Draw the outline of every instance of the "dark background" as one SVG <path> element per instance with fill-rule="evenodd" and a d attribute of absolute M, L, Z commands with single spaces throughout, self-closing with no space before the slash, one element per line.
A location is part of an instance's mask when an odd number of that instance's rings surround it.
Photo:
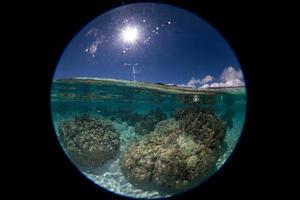
<path fill-rule="evenodd" d="M 55 136 L 52 126 L 49 99 L 52 75 L 62 52 L 74 35 L 84 26 L 93 19 L 107 10 L 133 1 L 124 1 L 114 0 L 108 1 L 92 0 L 71 2 L 63 1 L 46 1 L 17 3 L 12 6 L 13 10 L 6 18 L 12 18 L 11 26 L 23 33 L 12 31 L 18 41 L 19 49 L 24 56 L 20 58 L 14 57 L 12 61 L 19 61 L 18 67 L 11 74 L 20 79 L 10 92 L 14 93 L 17 91 L 17 98 L 11 98 L 16 106 L 13 115 L 17 114 L 18 124 L 14 123 L 10 126 L 19 134 L 11 141 L 17 141 L 18 147 L 13 152 L 12 162 L 8 166 L 17 178 L 11 178 L 7 184 L 13 186 L 12 194 L 42 195 L 41 198 L 53 196 L 57 197 L 63 194 L 70 198 L 77 197 L 103 199 L 120 199 L 122 198 L 95 185 L 78 172 L 66 157 Z M 270 86 L 270 81 L 274 81 L 279 69 L 273 65 L 276 54 L 271 53 L 270 49 L 274 48 L 278 43 L 278 35 L 272 34 L 282 22 L 281 18 L 277 17 L 278 9 L 285 10 L 274 3 L 262 3 L 258 1 L 214 1 L 171 0 L 158 2 L 171 3 L 195 12 L 218 29 L 233 48 L 240 61 L 245 77 L 247 86 L 248 102 L 247 116 L 243 134 L 235 151 L 222 169 L 205 183 L 191 191 L 176 197 L 174 199 L 219 198 L 242 198 L 267 196 L 281 194 L 284 188 L 278 186 L 284 182 L 280 181 L 286 172 L 277 168 L 279 163 L 286 163 L 281 147 L 273 139 L 278 137 L 277 132 L 281 131 L 276 125 L 276 121 L 271 121 L 270 116 L 278 114 L 272 102 L 276 90 Z M 21 15 L 18 17 L 12 17 L 17 13 Z M 280 84 L 276 89 L 280 89 Z"/>

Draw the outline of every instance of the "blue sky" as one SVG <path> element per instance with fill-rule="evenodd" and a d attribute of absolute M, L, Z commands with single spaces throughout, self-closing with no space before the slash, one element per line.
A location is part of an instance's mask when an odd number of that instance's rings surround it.
<path fill-rule="evenodd" d="M 133 80 L 133 65 L 136 81 L 182 84 L 186 84 L 193 78 L 201 80 L 208 75 L 213 76 L 215 81 L 219 81 L 222 74 L 227 67 L 232 66 L 237 72 L 240 68 L 239 63 L 230 46 L 215 29 L 201 18 L 194 14 L 177 7 L 163 4 L 144 3 L 132 4 L 117 8 L 101 15 L 85 26 L 70 42 L 66 48 L 59 61 L 55 73 L 54 78 L 87 77 L 111 78 L 129 80 Z M 135 28 L 138 33 L 133 43 L 125 43 L 122 33 L 126 27 Z"/>

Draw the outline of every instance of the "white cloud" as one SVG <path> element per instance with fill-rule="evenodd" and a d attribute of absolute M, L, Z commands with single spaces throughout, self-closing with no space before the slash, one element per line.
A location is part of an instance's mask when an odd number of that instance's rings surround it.
<path fill-rule="evenodd" d="M 225 68 L 220 77 L 220 81 L 222 82 L 216 82 L 209 84 L 205 84 L 199 88 L 209 88 L 228 87 L 237 87 L 244 86 L 245 84 L 243 80 L 243 75 L 241 70 L 235 70 L 232 66 L 228 66 L 230 67 Z"/>
<path fill-rule="evenodd" d="M 204 84 L 204 85 L 199 88 L 209 88 L 210 86 L 210 84 Z"/>
<path fill-rule="evenodd" d="M 210 86 L 210 88 L 221 87 L 222 84 L 223 86 L 223 83 L 219 83 L 218 82 L 210 84 L 209 88 Z"/>
<path fill-rule="evenodd" d="M 224 82 L 216 82 L 209 85 L 207 84 L 206 83 L 205 87 L 202 86 L 201 88 L 208 88 L 208 87 L 212 88 L 221 87 L 237 87 L 246 85 L 244 83 L 244 82 L 239 79 L 234 79 L 236 80 L 231 80 Z"/>
<path fill-rule="evenodd" d="M 238 79 L 233 79 L 235 80 L 230 80 L 225 82 L 225 84 L 229 87 L 235 87 L 244 86 L 245 84 L 242 80 Z"/>
<path fill-rule="evenodd" d="M 176 86 L 181 87 L 191 87 L 186 84 L 179 84 Z"/>
<path fill-rule="evenodd" d="M 168 83 L 165 85 L 174 86 L 175 84 L 173 82 L 172 83 Z"/>
<path fill-rule="evenodd" d="M 238 79 L 242 80 L 243 79 L 243 75 L 241 70 L 239 69 L 240 70 L 235 70 L 232 66 L 228 66 L 230 67 L 225 68 L 222 74 L 221 75 L 220 80 L 225 82 Z"/>
<path fill-rule="evenodd" d="M 96 41 L 95 41 L 87 48 L 85 50 L 87 53 L 92 55 L 92 57 L 95 57 L 96 51 L 97 53 L 98 45 L 102 43 L 103 42 L 97 39 Z"/>
<path fill-rule="evenodd" d="M 200 79 L 196 79 L 193 77 L 186 83 L 188 84 L 182 84 L 178 86 L 192 87 L 194 88 L 203 84 L 205 84 L 213 80 L 214 79 L 213 76 L 209 75 L 206 75 L 202 80 Z"/>
<path fill-rule="evenodd" d="M 245 84 L 243 80 L 243 75 L 241 69 L 236 70 L 234 67 L 230 66 L 228 66 L 228 67 L 224 69 L 219 79 L 220 82 L 216 82 L 210 83 L 208 82 L 212 82 L 215 78 L 214 77 L 210 75 L 206 75 L 203 79 L 197 79 L 193 77 L 186 83 L 188 84 L 181 84 L 177 86 L 186 87 L 190 87 L 197 88 L 195 87 L 204 88 L 208 88 L 227 87 L 237 87 L 244 86 Z"/>
<path fill-rule="evenodd" d="M 90 30 L 86 32 L 85 36 L 90 36 L 91 35 L 95 37 L 98 35 L 99 30 L 97 28 L 94 28 L 90 29 Z"/>
<path fill-rule="evenodd" d="M 201 84 L 205 84 L 213 80 L 214 79 L 213 76 L 209 75 L 207 75 L 201 80 Z"/>
<path fill-rule="evenodd" d="M 196 85 L 201 84 L 201 80 L 200 79 L 196 79 L 192 77 L 191 80 L 188 81 L 186 85 L 188 87 L 196 87 Z"/>

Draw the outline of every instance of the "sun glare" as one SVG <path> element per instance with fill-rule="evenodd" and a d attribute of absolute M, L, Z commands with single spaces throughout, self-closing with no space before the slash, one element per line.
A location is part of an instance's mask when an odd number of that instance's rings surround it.
<path fill-rule="evenodd" d="M 135 27 L 126 27 L 122 30 L 121 34 L 122 40 L 126 43 L 132 43 L 136 42 L 137 38 L 138 40 L 139 33 L 137 28 Z"/>

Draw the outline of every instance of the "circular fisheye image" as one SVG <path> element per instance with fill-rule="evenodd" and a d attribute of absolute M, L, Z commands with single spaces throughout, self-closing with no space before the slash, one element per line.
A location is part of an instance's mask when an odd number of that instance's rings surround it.
<path fill-rule="evenodd" d="M 215 28 L 194 13 L 171 5 L 154 3 L 136 3 L 119 7 L 102 14 L 83 27 L 67 46 L 60 58 L 54 74 L 51 91 L 51 107 L 54 129 L 58 139 L 66 155 L 81 173 L 97 185 L 118 195 L 134 198 L 145 198 L 150 199 L 170 197 L 192 189 L 203 183 L 222 167 L 234 150 L 242 132 L 246 111 L 246 93 L 244 76 L 237 58 L 228 43 Z"/>

